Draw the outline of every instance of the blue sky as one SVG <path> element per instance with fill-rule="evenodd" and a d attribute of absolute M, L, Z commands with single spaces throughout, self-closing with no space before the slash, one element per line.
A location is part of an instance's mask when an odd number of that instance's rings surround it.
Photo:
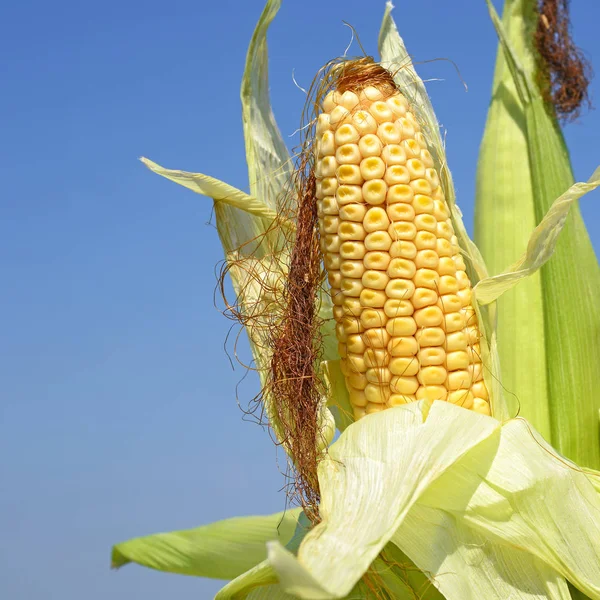
<path fill-rule="evenodd" d="M 247 46 L 263 0 L 207 2 L 136 0 L 102 3 L 26 0 L 5 5 L 0 25 L 0 129 L 0 269 L 3 285 L 0 306 L 3 317 L 0 351 L 0 597 L 15 600 L 210 598 L 220 583 L 161 574 L 131 566 L 117 573 L 108 571 L 110 544 L 136 535 L 195 526 L 233 515 L 273 512 L 284 508 L 283 479 L 276 461 L 284 462 L 264 430 L 243 420 L 235 395 L 242 369 L 232 370 L 223 346 L 230 324 L 214 307 L 215 267 L 222 255 L 215 230 L 210 224 L 212 202 L 151 174 L 136 159 L 142 154 L 168 167 L 207 173 L 247 190 L 238 90 Z M 416 62 L 444 57 L 454 60 L 469 88 L 467 94 L 449 61 L 428 62 L 418 67 L 423 78 L 443 78 L 428 86 L 440 121 L 447 129 L 448 157 L 467 224 L 471 224 L 476 160 L 489 98 L 496 43 L 483 0 L 467 2 L 461 11 L 455 2 L 398 0 L 394 18 Z M 292 69 L 300 85 L 308 85 L 320 65 L 345 50 L 350 35 L 342 20 L 354 24 L 367 51 L 374 54 L 384 1 L 345 0 L 285 2 L 270 32 L 272 103 L 284 136 L 293 147 L 304 98 L 292 81 Z M 578 179 L 587 178 L 600 162 L 600 113 L 591 111 L 565 131 Z M 573 26 L 577 41 L 600 70 L 599 2 L 573 2 Z M 600 249 L 600 192 L 586 196 L 581 207 L 596 249 Z M 257 389 L 253 379 L 237 390 L 244 404 Z M 598 103 L 600 80 L 594 81 L 591 93 Z"/>

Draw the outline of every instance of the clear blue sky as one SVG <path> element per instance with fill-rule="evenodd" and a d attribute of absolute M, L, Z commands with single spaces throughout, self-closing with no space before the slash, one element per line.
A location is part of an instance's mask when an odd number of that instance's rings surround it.
<path fill-rule="evenodd" d="M 150 173 L 136 159 L 143 154 L 167 167 L 204 172 L 247 190 L 238 89 L 247 46 L 263 0 L 89 2 L 24 0 L 5 4 L 0 22 L 0 204 L 1 335 L 0 344 L 0 597 L 10 600 L 201 599 L 211 597 L 221 583 L 161 574 L 131 566 L 115 574 L 108 569 L 110 544 L 133 536 L 193 526 L 234 515 L 273 512 L 285 507 L 277 453 L 266 432 L 243 420 L 234 395 L 243 370 L 232 370 L 222 346 L 230 324 L 213 306 L 214 270 L 222 254 L 214 228 L 208 224 L 212 202 Z M 416 62 L 445 57 L 455 61 L 470 89 L 466 94 L 450 62 L 432 62 L 419 67 L 423 78 L 445 78 L 428 86 L 438 115 L 447 130 L 449 160 L 467 222 L 471 223 L 476 160 L 490 92 L 496 42 L 483 0 L 463 2 L 397 0 L 396 21 Z M 286 1 L 270 32 L 272 101 L 285 138 L 297 128 L 304 97 L 292 83 L 292 68 L 300 84 L 307 85 L 323 62 L 344 52 L 350 37 L 342 19 L 355 25 L 368 52 L 374 53 L 384 1 Z M 578 178 L 587 178 L 600 161 L 600 113 L 596 110 L 565 130 Z M 600 2 L 572 2 L 575 37 L 600 69 Z M 581 207 L 596 248 L 600 249 L 600 193 L 586 197 Z M 244 402 L 256 391 L 253 380 L 239 389 Z M 600 100 L 600 79 L 591 88 L 597 104 Z"/>

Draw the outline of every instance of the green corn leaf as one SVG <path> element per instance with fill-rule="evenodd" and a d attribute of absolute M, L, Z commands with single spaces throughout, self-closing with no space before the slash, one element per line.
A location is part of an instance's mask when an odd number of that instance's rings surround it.
<path fill-rule="evenodd" d="M 254 567 L 266 558 L 266 543 L 275 539 L 284 545 L 292 541 L 302 509 L 294 509 L 267 516 L 253 516 L 228 519 L 193 529 L 156 534 L 132 539 L 114 546 L 112 553 L 112 567 L 119 568 L 132 562 L 147 567 L 166 572 L 221 579 L 231 579 Z"/>
<path fill-rule="evenodd" d="M 584 466 L 600 467 L 600 440 L 598 434 L 600 398 L 596 392 L 600 374 L 600 313 L 597 309 L 597 299 L 600 295 L 600 270 L 578 208 L 575 202 L 567 218 L 553 258 L 537 273 L 505 294 L 498 302 L 498 343 L 502 367 L 502 383 L 509 393 L 516 395 L 521 412 L 560 452 Z M 492 97 L 478 165 L 475 229 L 475 238 L 491 273 L 499 273 L 525 252 L 531 231 L 540 223 L 554 201 L 573 185 L 574 181 L 567 149 L 551 107 L 546 107 L 535 81 L 536 58 L 532 40 L 537 17 L 534 0 L 506 0 L 502 23 L 490 2 L 486 0 L 500 40 Z"/>

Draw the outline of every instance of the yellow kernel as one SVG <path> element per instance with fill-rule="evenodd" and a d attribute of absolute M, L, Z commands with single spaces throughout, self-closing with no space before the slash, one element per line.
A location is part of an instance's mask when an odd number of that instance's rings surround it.
<path fill-rule="evenodd" d="M 338 97 L 338 104 L 349 110 L 351 110 L 356 107 L 359 103 L 359 98 L 355 93 L 350 91 L 346 91 Z"/>
<path fill-rule="evenodd" d="M 337 338 L 339 343 L 345 343 L 347 336 L 344 327 L 342 323 L 337 323 L 335 327 L 336 335 Z M 342 361 L 341 365 L 345 364 L 345 361 Z"/>
<path fill-rule="evenodd" d="M 446 336 L 445 348 L 446 352 L 449 352 L 459 350 L 467 350 L 467 339 L 465 334 L 461 330 L 456 332 L 450 333 Z"/>
<path fill-rule="evenodd" d="M 422 230 L 417 232 L 414 241 L 415 245 L 418 250 L 429 249 L 436 249 L 436 244 L 437 240 L 436 235 L 428 231 L 424 231 Z"/>
<path fill-rule="evenodd" d="M 390 395 L 390 388 L 387 386 L 382 386 L 372 383 L 368 383 L 364 391 L 367 398 L 370 403 L 379 404 L 385 404 Z"/>
<path fill-rule="evenodd" d="M 335 177 L 338 167 L 337 161 L 334 156 L 326 156 L 319 161 L 319 172 L 321 177 Z"/>
<path fill-rule="evenodd" d="M 377 135 L 384 144 L 397 144 L 401 141 L 402 135 L 401 131 L 397 124 L 389 122 L 380 124 L 377 131 Z"/>
<path fill-rule="evenodd" d="M 366 415 L 375 413 L 380 412 L 386 409 L 387 405 L 388 404 L 379 403 L 375 403 L 369 402 L 365 410 Z"/>
<path fill-rule="evenodd" d="M 385 292 L 379 290 L 375 290 L 367 288 L 362 290 L 360 297 L 360 302 L 363 307 L 380 308 L 384 306 L 387 299 Z"/>
<path fill-rule="evenodd" d="M 371 328 L 364 331 L 363 338 L 367 347 L 372 348 L 385 348 L 389 342 L 390 336 L 388 332 L 385 328 Z"/>
<path fill-rule="evenodd" d="M 417 390 L 416 397 L 419 400 L 428 400 L 432 401 L 437 400 L 445 401 L 447 396 L 447 392 L 446 388 L 442 385 L 425 385 L 427 386 L 422 386 Z"/>
<path fill-rule="evenodd" d="M 359 133 L 353 125 L 349 124 L 343 124 L 338 127 L 335 132 L 334 136 L 335 142 L 338 146 L 342 146 L 346 144 L 354 144 L 358 142 L 360 138 Z"/>
<path fill-rule="evenodd" d="M 409 138 L 413 138 L 415 133 L 415 129 L 412 123 L 408 118 L 404 117 L 400 117 L 395 121 L 400 124 L 402 128 L 402 134 L 404 139 Z M 408 111 L 406 114 L 408 115 Z"/>
<path fill-rule="evenodd" d="M 445 202 L 438 200 L 434 200 L 434 209 L 433 213 L 435 217 L 439 222 L 446 221 L 449 217 L 448 210 L 447 210 Z"/>
<path fill-rule="evenodd" d="M 337 254 L 328 253 L 325 257 L 324 262 L 325 266 L 328 271 L 335 270 L 340 270 L 341 262 L 340 255 L 336 253 Z"/>
<path fill-rule="evenodd" d="M 438 288 L 440 278 L 438 272 L 432 269 L 422 268 L 417 270 L 414 276 L 414 282 L 416 287 L 427 288 L 437 290 Z M 341 228 L 343 224 L 339 227 Z"/>
<path fill-rule="evenodd" d="M 354 421 L 358 421 L 362 418 L 367 415 L 366 409 L 362 407 L 354 406 L 353 407 L 353 413 Z"/>
<path fill-rule="evenodd" d="M 452 312 L 444 315 L 445 327 L 446 332 L 451 333 L 457 331 L 461 331 L 465 326 L 465 320 L 463 315 L 459 312 Z"/>
<path fill-rule="evenodd" d="M 434 163 L 433 158 L 431 154 L 427 149 L 424 149 L 420 151 L 420 156 L 419 156 L 425 167 L 431 168 L 434 167 Z"/>
<path fill-rule="evenodd" d="M 341 208 L 341 206 L 345 205 L 361 203 L 363 202 L 362 193 L 362 188 L 357 185 L 342 185 L 338 187 L 335 196 L 335 200 L 337 200 L 336 209 L 338 204 Z"/>
<path fill-rule="evenodd" d="M 389 186 L 401 184 L 408 184 L 410 181 L 410 175 L 408 170 L 406 166 L 400 165 L 389 165 L 385 171 L 384 180 Z"/>
<path fill-rule="evenodd" d="M 336 197 L 330 196 L 326 196 L 321 201 L 322 211 L 323 215 L 335 215 L 339 214 L 338 203 Z"/>
<path fill-rule="evenodd" d="M 383 309 L 365 308 L 362 312 L 360 317 L 361 321 L 361 325 L 366 329 L 375 327 L 379 328 L 384 327 L 387 322 L 388 318 Z"/>
<path fill-rule="evenodd" d="M 419 327 L 433 327 L 440 326 L 444 320 L 444 315 L 438 306 L 429 306 L 428 307 L 422 308 L 415 311 L 414 316 L 416 322 Z"/>
<path fill-rule="evenodd" d="M 390 225 L 390 221 L 386 211 L 380 207 L 373 207 L 368 210 L 363 221 L 363 228 L 369 233 L 376 231 L 386 231 Z"/>
<path fill-rule="evenodd" d="M 455 264 L 457 270 L 464 271 L 466 271 L 466 266 L 462 257 L 460 254 L 457 254 L 453 256 L 453 260 Z"/>
<path fill-rule="evenodd" d="M 347 296 L 354 297 L 359 297 L 364 287 L 360 279 L 356 279 L 344 277 L 341 280 L 341 289 L 343 293 Z"/>
<path fill-rule="evenodd" d="M 448 373 L 446 383 L 446 387 L 450 390 L 466 389 L 470 387 L 472 383 L 471 378 L 469 372 L 465 369 L 461 370 L 456 370 Z"/>
<path fill-rule="evenodd" d="M 342 220 L 345 220 L 357 222 L 362 222 L 366 213 L 368 206 L 364 204 L 346 204 L 339 207 L 339 215 Z"/>
<path fill-rule="evenodd" d="M 453 235 L 453 230 L 451 225 L 444 221 L 440 222 L 438 220 L 437 225 L 436 233 L 439 238 L 444 238 L 450 240 Z"/>
<path fill-rule="evenodd" d="M 335 151 L 335 142 L 334 133 L 328 130 L 324 132 L 319 141 L 318 146 L 318 152 L 317 154 L 320 158 L 334 155 Z"/>
<path fill-rule="evenodd" d="M 392 337 L 405 337 L 415 335 L 417 328 L 415 321 L 412 317 L 396 317 L 388 320 L 386 326 L 386 330 Z"/>
<path fill-rule="evenodd" d="M 322 220 L 323 228 L 325 233 L 337 233 L 338 226 L 340 222 L 340 218 L 335 215 L 326 215 Z"/>
<path fill-rule="evenodd" d="M 390 257 L 397 258 L 413 259 L 417 256 L 417 251 L 416 247 L 413 242 L 405 240 L 398 240 L 394 241 L 390 247 L 389 252 Z"/>
<path fill-rule="evenodd" d="M 387 274 L 381 271 L 373 270 L 366 270 L 362 277 L 362 285 L 367 288 L 374 290 L 384 290 L 389 282 L 389 278 Z"/>
<path fill-rule="evenodd" d="M 447 401 L 451 403 L 456 405 L 461 406 L 466 409 L 472 409 L 474 400 L 473 395 L 469 390 L 459 389 L 461 390 L 450 391 L 448 394 Z"/>
<path fill-rule="evenodd" d="M 388 407 L 392 408 L 394 407 L 403 405 L 414 401 L 417 399 L 415 395 L 395 394 L 391 394 L 387 402 Z"/>
<path fill-rule="evenodd" d="M 428 144 L 427 143 L 426 139 L 422 132 L 418 131 L 415 134 L 414 138 L 419 144 L 422 148 L 426 148 Z M 414 117 L 411 112 L 410 114 L 405 115 L 408 117 L 406 118 L 410 118 L 414 119 Z"/>
<path fill-rule="evenodd" d="M 486 385 L 485 385 L 484 381 L 476 381 L 471 387 L 472 392 L 475 397 L 485 399 L 483 400 L 488 400 L 489 397 Z"/>
<path fill-rule="evenodd" d="M 366 232 L 362 224 L 351 222 L 345 221 L 340 223 L 338 230 L 338 235 L 341 241 L 347 240 L 360 241 L 364 240 L 366 236 Z"/>
<path fill-rule="evenodd" d="M 412 221 L 415 216 L 414 210 L 410 204 L 404 203 L 393 203 L 395 204 L 388 205 L 386 210 L 389 218 L 393 221 Z"/>
<path fill-rule="evenodd" d="M 402 146 L 408 159 L 417 158 L 420 156 L 421 148 L 417 141 L 413 139 L 406 139 L 402 142 Z"/>
<path fill-rule="evenodd" d="M 415 290 L 415 285 L 411 280 L 405 279 L 394 279 L 389 281 L 385 289 L 388 298 L 399 299 L 407 299 L 411 298 Z"/>
<path fill-rule="evenodd" d="M 404 316 L 410 316 L 413 314 L 414 310 L 412 302 L 409 300 L 403 299 L 391 298 L 386 301 L 384 307 L 384 311 L 387 316 L 391 318 L 399 317 Z"/>
<path fill-rule="evenodd" d="M 442 346 L 446 338 L 445 332 L 440 327 L 429 327 L 418 329 L 415 337 L 420 347 Z"/>
<path fill-rule="evenodd" d="M 465 326 L 472 326 L 477 327 L 477 316 L 475 310 L 472 306 L 464 307 L 460 312 L 463 316 L 465 321 Z"/>
<path fill-rule="evenodd" d="M 364 243 L 356 241 L 346 241 L 340 244 L 339 251 L 340 255 L 343 259 L 352 260 L 360 260 L 365 256 L 366 250 Z"/>
<path fill-rule="evenodd" d="M 464 289 L 460 289 L 456 294 L 460 299 L 463 307 L 466 307 L 471 305 L 472 295 L 472 291 L 469 287 Z"/>
<path fill-rule="evenodd" d="M 364 273 L 365 269 L 362 261 L 346 261 L 341 262 L 339 269 L 343 277 L 348 278 L 360 279 Z"/>
<path fill-rule="evenodd" d="M 322 189 L 322 182 L 321 180 L 317 180 L 315 184 L 315 196 L 317 199 L 317 201 L 322 199 L 324 196 Z M 317 204 L 317 212 L 320 217 L 322 214 L 322 206 L 318 201 Z M 330 179 L 332 178 L 328 178 L 326 179 Z"/>
<path fill-rule="evenodd" d="M 331 127 L 335 129 L 343 121 L 350 115 L 350 111 L 346 108 L 344 106 L 338 105 L 330 113 L 330 123 Z"/>
<path fill-rule="evenodd" d="M 383 385 L 387 385 L 391 382 L 392 375 L 389 369 L 385 367 L 367 368 L 366 375 L 367 379 L 369 383 Z"/>
<path fill-rule="evenodd" d="M 470 379 L 472 382 L 477 382 L 483 380 L 483 367 L 482 363 L 474 363 L 469 365 L 466 369 L 469 373 Z M 470 361 L 470 356 L 467 350 L 467 354 Z"/>
<path fill-rule="evenodd" d="M 396 144 L 387 144 L 383 149 L 381 154 L 382 158 L 387 165 L 401 165 L 405 164 L 407 158 L 405 149 L 401 146 Z"/>
<path fill-rule="evenodd" d="M 392 240 L 388 232 L 380 231 L 376 231 L 378 232 L 369 233 L 366 237 L 364 242 L 366 249 L 370 251 L 379 250 L 389 250 L 392 243 Z"/>
<path fill-rule="evenodd" d="M 347 377 L 347 383 L 356 389 L 360 390 L 364 390 L 368 382 L 365 375 L 362 373 L 351 373 Z"/>
<path fill-rule="evenodd" d="M 472 410 L 480 414 L 489 416 L 491 414 L 490 407 L 489 403 L 487 401 L 480 398 L 474 398 L 473 403 Z"/>
<path fill-rule="evenodd" d="M 470 326 L 466 327 L 464 331 L 467 336 L 468 343 L 471 345 L 477 344 L 480 338 L 480 334 L 479 330 L 477 326 Z"/>
<path fill-rule="evenodd" d="M 389 121 L 394 118 L 393 114 L 386 102 L 380 100 L 372 103 L 369 108 L 369 111 L 377 123 L 384 123 L 385 121 Z"/>
<path fill-rule="evenodd" d="M 372 205 L 377 205 L 382 204 L 385 202 L 387 191 L 387 184 L 381 179 L 371 179 L 363 184 L 362 189 L 362 194 L 364 201 Z"/>
<path fill-rule="evenodd" d="M 455 351 L 453 352 L 449 352 L 446 357 L 446 368 L 450 371 L 455 371 L 461 369 L 467 369 L 470 362 L 468 353 L 465 351 Z"/>
<path fill-rule="evenodd" d="M 354 316 L 355 315 L 346 314 L 339 323 L 342 327 L 346 335 L 346 336 L 359 333 L 363 333 L 364 329 L 360 323 L 360 315 Z"/>
<path fill-rule="evenodd" d="M 413 376 L 394 376 L 390 383 L 390 389 L 393 393 L 406 395 L 410 395 L 415 394 L 419 386 L 417 378 Z"/>
<path fill-rule="evenodd" d="M 395 337 L 389 343 L 387 349 L 391 356 L 413 356 L 417 354 L 418 350 L 418 343 L 414 337 Z"/>
<path fill-rule="evenodd" d="M 355 112 L 352 116 L 352 123 L 357 130 L 361 135 L 370 134 L 374 134 L 377 130 L 377 123 L 373 116 L 368 112 L 364 110 L 360 110 Z"/>
<path fill-rule="evenodd" d="M 400 117 L 405 115 L 407 111 L 408 104 L 406 100 L 403 95 L 397 94 L 385 100 L 395 116 Z"/>
<path fill-rule="evenodd" d="M 332 302 L 334 306 L 342 306 L 344 301 L 345 297 L 341 292 L 338 285 L 336 286 L 332 286 L 331 293 Z M 341 283 L 341 274 L 337 274 L 339 275 L 339 280 Z"/>
<path fill-rule="evenodd" d="M 338 188 L 338 183 L 336 177 L 330 177 L 328 178 L 323 178 L 320 183 L 323 196 L 335 196 L 336 192 Z"/>
<path fill-rule="evenodd" d="M 385 164 L 381 158 L 372 155 L 371 157 L 365 158 L 360 161 L 360 168 L 361 174 L 365 181 L 375 179 L 381 179 L 383 176 L 386 170 Z"/>
<path fill-rule="evenodd" d="M 425 195 L 430 196 L 432 192 L 431 186 L 427 180 L 422 178 L 411 180 L 410 185 L 413 190 L 414 190 L 415 194 Z"/>
<path fill-rule="evenodd" d="M 442 348 L 438 347 L 427 347 L 419 350 L 417 357 L 422 367 L 434 365 L 441 366 L 445 365 L 446 353 Z"/>
<path fill-rule="evenodd" d="M 394 186 L 389 187 L 386 198 L 389 206 L 396 203 L 411 203 L 414 196 L 414 192 L 412 190 L 408 185 L 404 184 L 392 185 Z"/>
<path fill-rule="evenodd" d="M 443 238 L 438 238 L 436 242 L 436 250 L 440 256 L 452 256 L 453 252 L 453 248 L 451 242 Z"/>
<path fill-rule="evenodd" d="M 339 183 L 341 184 L 362 185 L 363 179 L 359 166 L 350 164 L 346 164 L 338 166 L 336 173 Z"/>
<path fill-rule="evenodd" d="M 372 349 L 370 348 L 365 351 L 364 356 L 365 364 L 369 369 L 374 368 L 386 367 L 388 365 L 390 358 L 388 352 L 384 349 Z"/>
<path fill-rule="evenodd" d="M 325 251 L 333 253 L 339 252 L 340 248 L 341 242 L 339 235 L 335 234 L 326 234 L 323 239 Z"/>
<path fill-rule="evenodd" d="M 356 407 L 366 407 L 368 400 L 367 402 L 366 396 L 363 390 L 359 390 L 352 388 L 349 392 L 349 398 L 352 405 Z"/>
<path fill-rule="evenodd" d="M 333 311 L 333 315 L 335 320 L 338 321 L 341 319 L 344 314 L 344 310 L 342 306 L 340 306 L 334 305 L 332 309 Z"/>
<path fill-rule="evenodd" d="M 458 312 L 462 307 L 461 301 L 457 294 L 447 294 L 440 296 L 440 301 L 444 314 Z"/>
<path fill-rule="evenodd" d="M 389 234 L 393 240 L 411 240 L 415 238 L 417 232 L 415 226 L 413 222 L 403 221 L 396 221 L 391 224 L 388 229 Z"/>
<path fill-rule="evenodd" d="M 364 353 L 366 348 L 361 335 L 359 334 L 353 334 L 347 336 L 346 344 L 348 352 L 358 354 Z"/>
<path fill-rule="evenodd" d="M 418 268 L 426 268 L 436 270 L 438 266 L 439 262 L 439 258 L 436 252 L 427 248 L 426 250 L 421 250 L 417 252 L 415 260 L 415 266 Z"/>
<path fill-rule="evenodd" d="M 413 376 L 418 374 L 420 368 L 418 360 L 414 357 L 393 357 L 389 363 L 389 370 L 392 374 L 400 376 Z"/>
<path fill-rule="evenodd" d="M 406 161 L 406 166 L 410 174 L 411 179 L 423 178 L 425 174 L 425 166 L 420 159 L 416 158 L 411 158 Z"/>
<path fill-rule="evenodd" d="M 441 366 L 428 366 L 423 368 L 419 371 L 418 378 L 422 385 L 441 385 L 445 382 L 447 377 L 447 373 L 445 368 Z"/>
<path fill-rule="evenodd" d="M 366 268 L 369 269 L 381 270 L 382 271 L 386 270 L 390 261 L 390 254 L 387 252 L 376 251 L 372 251 L 365 254 L 363 261 Z"/>
<path fill-rule="evenodd" d="M 425 173 L 425 177 L 428 182 L 433 190 L 438 188 L 440 184 L 438 174 L 434 168 L 426 168 Z"/>
<path fill-rule="evenodd" d="M 400 258 L 393 258 L 390 263 L 387 269 L 387 274 L 392 278 L 399 278 L 410 279 L 415 275 L 416 270 L 414 262 L 408 259 Z"/>
<path fill-rule="evenodd" d="M 432 305 L 436 304 L 438 301 L 438 295 L 436 291 L 432 289 L 424 288 L 416 288 L 412 298 L 412 302 L 415 308 L 421 308 Z"/>
<path fill-rule="evenodd" d="M 414 224 L 417 230 L 425 230 L 433 233 L 436 229 L 437 223 L 434 216 L 429 214 L 418 214 L 414 220 Z"/>
<path fill-rule="evenodd" d="M 468 276 L 464 270 L 457 270 L 455 275 L 458 283 L 459 289 L 464 289 L 469 287 L 470 285 L 470 281 Z"/>
<path fill-rule="evenodd" d="M 439 264 L 437 270 L 440 275 L 455 275 L 456 269 L 453 258 L 448 257 L 441 257 L 439 260 Z"/>
<path fill-rule="evenodd" d="M 336 159 L 339 164 L 360 164 L 362 157 L 360 153 L 358 145 L 354 143 L 349 143 L 339 146 L 335 155 Z"/>
<path fill-rule="evenodd" d="M 383 146 L 381 140 L 374 134 L 367 134 L 362 137 L 358 143 L 361 154 L 363 158 L 372 157 L 377 157 L 381 155 Z"/>
<path fill-rule="evenodd" d="M 316 136 L 322 135 L 326 131 L 330 129 L 330 125 L 329 114 L 320 114 L 317 120 L 316 131 Z"/>
<path fill-rule="evenodd" d="M 459 290 L 457 279 L 450 275 L 444 275 L 439 278 L 438 291 L 439 295 L 450 294 L 455 294 Z"/>
<path fill-rule="evenodd" d="M 412 206 L 415 210 L 415 214 L 419 215 L 424 214 L 433 214 L 433 201 L 430 196 L 427 196 L 423 194 L 416 194 L 412 202 Z"/>

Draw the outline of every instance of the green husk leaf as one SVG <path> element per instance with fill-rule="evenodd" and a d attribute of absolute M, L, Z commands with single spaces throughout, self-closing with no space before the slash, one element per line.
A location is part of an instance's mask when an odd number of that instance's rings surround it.
<path fill-rule="evenodd" d="M 340 359 L 332 361 L 322 361 L 322 372 L 324 381 L 327 388 L 327 403 L 334 416 L 337 428 L 340 432 L 345 430 L 348 426 L 354 422 L 353 412 L 345 382 L 345 378 L 341 370 L 340 363 Z"/>
<path fill-rule="evenodd" d="M 221 579 L 231 579 L 254 567 L 266 558 L 266 543 L 272 540 L 277 540 L 284 545 L 292 541 L 302 509 L 294 509 L 266 516 L 252 516 L 227 519 L 193 529 L 156 534 L 132 539 L 115 545 L 112 552 L 112 568 L 119 568 L 132 562 L 149 568 L 172 573 Z"/>
<path fill-rule="evenodd" d="M 553 258 L 537 273 L 501 297 L 498 302 L 498 337 L 503 370 L 502 382 L 509 392 L 516 395 L 521 413 L 562 453 L 580 464 L 597 468 L 600 464 L 600 439 L 598 435 L 598 415 L 600 400 L 596 390 L 600 375 L 600 336 L 600 312 L 596 307 L 600 292 L 600 269 L 576 203 L 573 203 Z M 507 0 L 502 23 L 490 2 L 486 0 L 500 41 L 492 99 L 478 166 L 475 237 L 492 273 L 498 273 L 525 251 L 530 233 L 550 209 L 552 202 L 572 186 L 574 181 L 568 153 L 552 107 L 546 106 L 536 83 L 537 64 L 532 42 L 537 19 L 536 4 L 533 0 Z"/>
<path fill-rule="evenodd" d="M 518 284 L 521 280 L 530 276 L 547 262 L 553 254 L 561 232 L 566 222 L 572 204 L 585 194 L 600 186 L 600 168 L 598 168 L 586 183 L 576 183 L 554 202 L 550 209 L 531 235 L 526 252 L 518 261 L 506 269 L 503 273 L 479 281 L 474 289 L 479 303 L 487 304 L 496 300 L 503 294 Z"/>
<path fill-rule="evenodd" d="M 430 579 L 447 600 L 569 598 L 566 579 L 594 599 L 600 597 L 600 497 L 585 472 L 556 453 L 523 418 L 501 422 L 444 402 L 416 402 L 365 417 L 346 429 L 321 463 L 318 474 L 322 496 L 321 522 L 305 535 L 296 557 L 276 542 L 269 542 L 269 559 L 284 590 L 306 599 L 342 598 L 347 595 L 385 545 L 390 541 L 401 549 Z"/>

